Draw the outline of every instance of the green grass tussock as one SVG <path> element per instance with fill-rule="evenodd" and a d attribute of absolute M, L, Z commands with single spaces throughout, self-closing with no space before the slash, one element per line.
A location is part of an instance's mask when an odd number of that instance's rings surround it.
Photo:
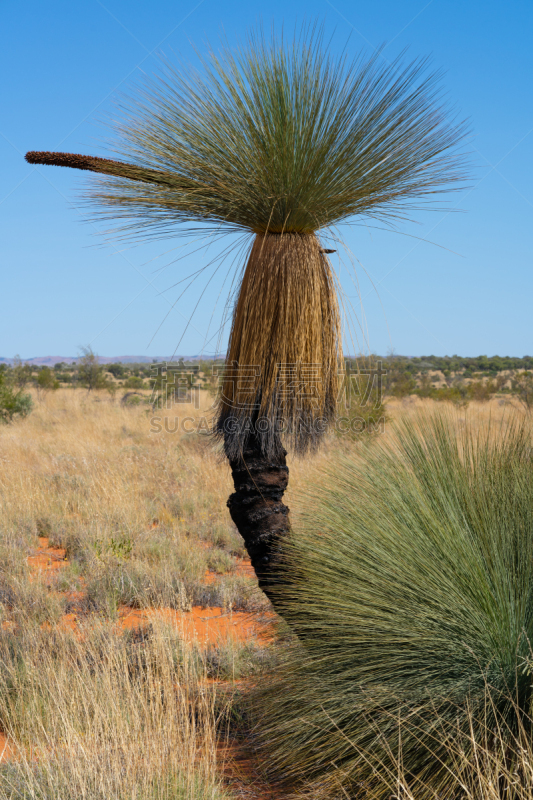
<path fill-rule="evenodd" d="M 387 797 L 398 788 L 398 775 L 403 775 L 406 797 L 487 797 L 491 794 L 473 784 L 485 774 L 478 762 L 482 752 L 496 797 L 526 796 L 519 787 L 532 776 L 518 757 L 531 738 L 533 603 L 533 495 L 531 430 L 518 420 L 475 429 L 449 413 L 406 420 L 386 443 L 374 443 L 331 464 L 320 485 L 311 488 L 300 504 L 300 524 L 289 545 L 279 590 L 284 615 L 300 636 L 257 699 L 262 716 L 258 731 L 273 776 L 307 783 L 314 797 Z"/>

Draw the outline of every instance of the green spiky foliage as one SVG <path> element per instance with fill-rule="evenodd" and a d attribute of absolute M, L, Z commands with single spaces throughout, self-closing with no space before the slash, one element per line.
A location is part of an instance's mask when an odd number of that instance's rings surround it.
<path fill-rule="evenodd" d="M 149 81 L 125 111 L 123 120 L 115 125 L 122 144 L 116 154 L 146 171 L 145 181 L 119 181 L 116 176 L 90 195 L 110 210 L 110 216 L 132 219 L 136 230 L 149 225 L 175 234 L 175 223 L 206 223 L 219 232 L 219 224 L 256 233 L 283 232 L 312 233 L 359 214 L 377 218 L 403 217 L 414 199 L 451 188 L 463 174 L 455 149 L 464 134 L 464 126 L 449 124 L 448 109 L 438 103 L 438 74 L 428 74 L 424 60 L 405 65 L 399 59 L 390 64 L 378 54 L 350 62 L 346 56 L 334 57 L 323 44 L 322 37 L 306 33 L 293 42 L 253 35 L 245 48 L 210 53 L 200 72 L 168 68 L 160 82 Z M 162 175 L 154 180 L 152 169 Z"/>
<path fill-rule="evenodd" d="M 531 743 L 533 604 L 533 453 L 530 429 L 510 424 L 475 432 L 452 417 L 436 417 L 402 425 L 393 443 L 372 446 L 331 466 L 328 474 L 302 498 L 302 522 L 285 548 L 285 560 L 277 590 L 279 611 L 301 637 L 257 699 L 262 718 L 258 729 L 266 763 L 277 779 L 311 781 L 310 797 L 390 797 L 399 775 L 404 775 L 415 798 L 461 798 L 461 772 L 474 766 L 473 741 L 496 751 L 518 792 L 521 778 L 510 762 L 517 752 L 518 731 Z"/>
<path fill-rule="evenodd" d="M 265 312 L 251 320 L 238 317 L 251 306 L 251 298 L 241 293 L 236 302 L 227 362 L 260 369 L 254 397 L 241 408 L 227 403 L 224 391 L 219 408 L 220 429 L 229 415 L 237 416 L 239 425 L 223 430 L 228 456 L 242 450 L 246 439 L 246 423 L 260 415 L 286 424 L 287 434 L 302 452 L 319 438 L 333 418 L 339 368 L 342 364 L 339 313 L 331 267 L 317 236 L 330 233 L 331 227 L 362 215 L 390 222 L 408 216 L 416 204 L 456 187 L 463 176 L 463 160 L 457 149 L 465 134 L 464 125 L 454 123 L 439 96 L 439 75 L 428 73 L 426 61 L 386 61 L 380 53 L 350 60 L 346 54 L 333 55 L 318 28 L 305 27 L 291 41 L 259 31 L 240 48 L 211 51 L 196 72 L 188 66 L 177 69 L 167 65 L 159 79 L 150 79 L 123 108 L 114 124 L 116 161 L 70 154 L 32 152 L 26 156 L 31 163 L 55 164 L 101 173 L 87 193 L 105 218 L 117 221 L 133 236 L 164 236 L 177 233 L 245 232 L 260 238 L 250 243 L 243 291 L 261 286 L 265 296 L 254 303 Z M 288 406 L 271 363 L 273 354 L 284 364 L 317 364 L 323 379 Z M 277 439 L 268 433 L 257 437 L 262 450 L 272 456 Z M 295 434 L 299 419 L 303 419 L 311 434 Z M 263 346 L 257 347 L 250 339 L 259 336 Z"/>

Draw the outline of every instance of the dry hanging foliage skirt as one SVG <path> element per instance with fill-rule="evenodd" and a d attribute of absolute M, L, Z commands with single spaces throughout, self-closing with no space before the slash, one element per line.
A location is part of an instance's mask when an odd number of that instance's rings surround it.
<path fill-rule="evenodd" d="M 334 416 L 342 366 L 342 359 L 339 310 L 331 266 L 315 234 L 267 234 L 256 236 L 251 248 L 239 295 L 235 306 L 224 379 L 218 408 L 217 431 L 224 440 L 226 455 L 238 459 L 251 436 L 266 457 L 276 458 L 282 448 L 281 439 L 300 453 L 316 446 Z"/>

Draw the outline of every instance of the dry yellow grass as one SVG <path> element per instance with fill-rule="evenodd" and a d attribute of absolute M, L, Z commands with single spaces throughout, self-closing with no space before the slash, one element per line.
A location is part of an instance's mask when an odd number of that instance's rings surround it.
<path fill-rule="evenodd" d="M 195 650 L 181 640 L 176 629 L 155 626 L 145 637 L 119 636 L 113 626 L 92 620 L 80 637 L 66 631 L 40 629 L 28 621 L 18 636 L 6 631 L 0 638 L 0 722 L 11 748 L 11 758 L 0 767 L 0 798 L 14 798 L 116 800 L 222 800 L 225 796 L 217 770 L 217 719 L 224 711 L 212 686 L 205 683 L 205 670 Z"/>
<path fill-rule="evenodd" d="M 133 534 L 150 527 L 155 518 L 186 531 L 194 520 L 194 534 L 200 536 L 207 523 L 228 527 L 223 503 L 230 489 L 230 473 L 219 465 L 215 456 L 201 437 L 176 433 L 150 434 L 151 408 L 145 405 L 123 406 L 104 392 L 87 393 L 83 390 L 60 390 L 36 401 L 36 409 L 27 419 L 0 429 L 0 480 L 3 520 L 29 525 L 45 518 L 74 526 L 76 520 L 88 521 L 99 530 L 107 525 L 119 526 Z M 199 416 L 199 411 L 187 405 L 178 407 L 180 416 Z"/>
<path fill-rule="evenodd" d="M 47 798 L 217 800 L 224 797 L 217 760 L 217 723 L 226 710 L 211 679 L 218 669 L 224 678 L 239 674 L 254 655 L 254 643 L 222 642 L 214 652 L 202 650 L 175 625 L 153 618 L 145 636 L 125 632 L 116 624 L 119 604 L 188 607 L 199 601 L 231 607 L 243 603 L 265 605 L 253 579 L 232 574 L 244 548 L 227 515 L 225 500 L 230 490 L 229 471 L 201 436 L 182 433 L 150 433 L 152 413 L 150 405 L 125 406 L 105 393 L 61 389 L 36 399 L 35 412 L 25 420 L 0 428 L 0 708 L 0 729 L 8 738 L 12 757 L 0 768 L 0 798 Z M 40 536 L 67 550 L 67 565 L 36 577 L 27 559 L 38 547 Z M 72 598 L 78 598 L 74 631 L 58 624 L 65 611 L 71 610 Z M 168 413 L 173 428 L 175 415 L 199 418 L 201 412 L 186 404 Z M 204 586 L 206 569 L 212 577 Z"/>
<path fill-rule="evenodd" d="M 118 531 L 134 536 L 149 536 L 155 519 L 181 536 L 225 543 L 233 530 L 225 505 L 232 488 L 229 468 L 212 447 L 208 436 L 174 429 L 176 417 L 198 420 L 211 413 L 212 400 L 206 392 L 200 392 L 200 409 L 181 403 L 169 411 L 152 411 L 148 405 L 124 406 L 104 392 L 64 389 L 47 395 L 36 403 L 35 411 L 26 419 L 0 429 L 0 501 L 3 527 L 16 525 L 18 535 L 61 531 L 75 531 L 87 524 L 95 537 Z M 473 403 L 465 410 L 457 411 L 458 424 L 468 416 L 481 424 L 489 419 L 498 422 L 510 413 L 522 413 L 511 401 L 494 400 L 483 404 Z M 410 398 L 402 401 L 388 401 L 387 408 L 389 419 L 385 426 L 385 436 L 390 435 L 397 418 L 433 411 L 437 405 L 433 401 Z M 309 460 L 292 459 L 289 497 L 309 470 Z M 311 464 L 318 470 L 338 446 L 353 446 L 332 437 Z M 167 425 L 150 425 L 153 416 L 168 419 Z"/>
<path fill-rule="evenodd" d="M 174 606 L 209 605 L 248 609 L 265 603 L 253 580 L 234 572 L 240 557 L 245 555 L 243 545 L 230 520 L 225 505 L 230 489 L 230 473 L 204 435 L 175 430 L 175 417 L 197 419 L 204 413 L 190 405 L 179 405 L 171 411 L 155 414 L 169 420 L 159 433 L 151 432 L 153 414 L 150 405 L 125 406 L 105 393 L 88 393 L 83 390 L 60 390 L 36 401 L 36 409 L 29 418 L 0 429 L 0 504 L 3 528 L 0 547 L 14 550 L 9 557 L 22 563 L 37 540 L 37 534 L 49 537 L 50 544 L 66 548 L 70 564 L 59 579 L 62 589 L 79 590 L 84 579 L 90 602 L 111 613 L 117 604 Z M 208 569 L 215 575 L 212 581 L 203 581 Z M 208 393 L 202 393 L 203 406 L 209 405 Z"/>

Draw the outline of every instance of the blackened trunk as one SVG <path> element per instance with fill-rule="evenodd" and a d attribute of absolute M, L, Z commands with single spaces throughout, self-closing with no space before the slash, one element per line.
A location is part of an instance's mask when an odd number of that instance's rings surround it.
<path fill-rule="evenodd" d="M 243 539 L 261 588 L 274 603 L 272 591 L 275 583 L 275 570 L 276 562 L 285 538 L 290 531 L 289 509 L 282 501 L 283 495 L 288 483 L 288 468 L 286 464 L 286 451 L 274 459 L 269 459 L 264 456 L 255 438 L 250 437 L 242 454 L 238 459 L 230 460 L 235 491 L 229 498 L 227 503 L 232 519 Z"/>

